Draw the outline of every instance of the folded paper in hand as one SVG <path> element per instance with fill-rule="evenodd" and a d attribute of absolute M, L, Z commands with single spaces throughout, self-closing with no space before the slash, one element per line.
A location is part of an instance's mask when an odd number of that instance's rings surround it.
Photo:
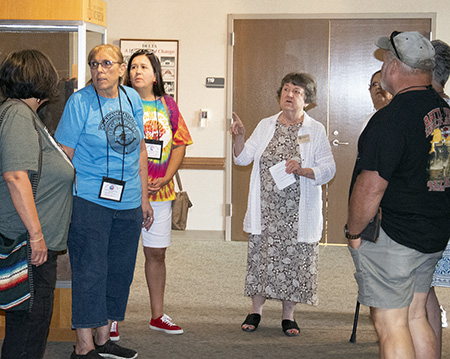
<path fill-rule="evenodd" d="M 269 168 L 269 170 L 279 190 L 281 190 L 285 188 L 294 183 L 296 182 L 295 177 L 293 173 L 290 174 L 286 173 L 286 162 L 285 160 Z"/>

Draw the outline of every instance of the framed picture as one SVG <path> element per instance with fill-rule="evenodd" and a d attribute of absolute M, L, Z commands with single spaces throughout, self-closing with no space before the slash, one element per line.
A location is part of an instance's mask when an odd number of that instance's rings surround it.
<path fill-rule="evenodd" d="M 152 50 L 159 59 L 161 64 L 161 68 L 165 91 L 167 94 L 173 97 L 175 101 L 177 101 L 178 91 L 178 40 L 163 40 L 129 39 L 120 39 L 120 48 L 127 64 L 131 56 L 135 51 L 143 49 L 148 50 Z"/>

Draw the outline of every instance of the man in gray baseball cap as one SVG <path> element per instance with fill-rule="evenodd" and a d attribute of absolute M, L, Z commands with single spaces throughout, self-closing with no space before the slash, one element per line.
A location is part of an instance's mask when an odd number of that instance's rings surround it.
<path fill-rule="evenodd" d="M 358 144 L 358 155 L 353 174 L 347 222 L 345 233 L 356 270 L 355 277 L 359 286 L 358 301 L 370 308 L 380 347 L 380 357 L 386 359 L 395 358 L 438 359 L 439 355 L 436 344 L 436 337 L 428 322 L 425 307 L 428 292 L 436 263 L 440 258 L 450 236 L 450 180 L 448 172 L 435 170 L 437 146 L 442 146 L 444 141 L 444 128 L 450 124 L 450 108 L 431 86 L 435 52 L 429 40 L 417 32 L 394 32 L 388 37 L 378 38 L 376 45 L 385 50 L 381 78 L 382 87 L 394 96 L 389 104 L 375 113 L 361 135 Z M 380 207 L 383 213 L 380 232 L 376 242 L 368 241 L 364 231 Z"/>
<path fill-rule="evenodd" d="M 427 70 L 433 70 L 435 65 L 435 51 L 433 46 L 429 40 L 416 31 L 410 32 L 400 32 L 394 31 L 390 37 L 382 37 L 377 40 L 376 44 L 379 48 L 391 51 L 400 61 L 412 68 Z"/>

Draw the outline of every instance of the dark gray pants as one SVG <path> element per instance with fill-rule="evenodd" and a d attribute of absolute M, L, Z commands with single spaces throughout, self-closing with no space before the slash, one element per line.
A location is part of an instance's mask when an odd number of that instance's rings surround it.
<path fill-rule="evenodd" d="M 33 266 L 34 300 L 31 312 L 25 311 L 7 311 L 5 317 L 6 321 L 5 334 L 1 354 L 1 359 L 39 359 L 43 358 L 46 346 L 48 332 L 53 308 L 54 290 L 56 282 L 57 256 L 57 252 L 48 250 L 48 260 L 40 266 Z"/>

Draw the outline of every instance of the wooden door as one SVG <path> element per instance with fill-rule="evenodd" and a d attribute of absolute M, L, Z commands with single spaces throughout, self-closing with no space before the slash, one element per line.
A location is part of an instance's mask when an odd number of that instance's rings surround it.
<path fill-rule="evenodd" d="M 431 31 L 431 19 L 363 19 L 345 20 L 323 19 L 240 19 L 234 21 L 233 80 L 233 111 L 237 112 L 246 126 L 247 138 L 261 119 L 277 113 L 279 109 L 276 92 L 284 75 L 290 72 L 307 72 L 316 78 L 318 87 L 317 106 L 307 111 L 309 115 L 323 124 L 329 131 L 329 142 L 342 145 L 332 146 L 333 153 L 337 167 L 336 176 L 327 186 L 323 186 L 324 194 L 324 235 L 321 242 L 334 243 L 346 243 L 342 229 L 346 220 L 349 183 L 356 155 L 356 145 L 363 121 L 373 110 L 368 87 L 371 74 L 381 68 L 382 63 L 373 56 L 376 49 L 374 42 L 379 36 L 389 35 L 393 30 L 404 31 L 416 29 L 427 36 Z M 251 166 L 243 167 L 232 165 L 232 196 L 231 240 L 247 240 L 247 234 L 242 231 L 243 218 L 246 212 L 249 181 Z"/>
<path fill-rule="evenodd" d="M 329 137 L 337 167 L 336 177 L 328 184 L 328 208 L 326 220 L 327 236 L 327 243 L 347 243 L 343 233 L 343 227 L 346 222 L 347 216 L 348 191 L 357 152 L 357 143 L 364 119 L 373 111 L 373 106 L 368 89 L 371 76 L 375 71 L 380 70 L 383 63 L 375 58 L 374 53 L 377 49 L 374 42 L 378 37 L 390 35 L 392 31 L 406 31 L 417 30 L 429 38 L 431 27 L 431 19 L 370 19 L 356 20 L 332 20 L 330 30 L 330 91 L 329 114 Z"/>
<path fill-rule="evenodd" d="M 329 24 L 328 20 L 236 20 L 234 24 L 235 41 L 233 61 L 233 109 L 241 118 L 246 128 L 246 137 L 250 135 L 259 121 L 276 113 L 280 110 L 276 93 L 281 83 L 281 79 L 289 72 L 306 72 L 314 75 L 318 83 L 318 106 L 307 112 L 314 118 L 326 125 L 327 71 L 320 71 L 327 68 L 328 38 L 328 32 Z M 247 240 L 248 236 L 243 230 L 243 219 L 246 211 L 251 165 L 245 167 L 233 165 L 232 170 L 232 205 L 231 240 Z"/>

